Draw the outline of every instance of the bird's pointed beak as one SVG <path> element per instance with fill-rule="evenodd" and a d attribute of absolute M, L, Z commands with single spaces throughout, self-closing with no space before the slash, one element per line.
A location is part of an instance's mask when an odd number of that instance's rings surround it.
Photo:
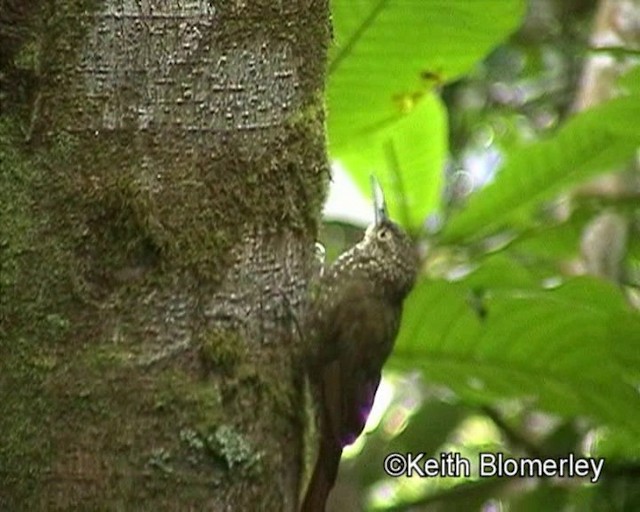
<path fill-rule="evenodd" d="M 388 215 L 387 210 L 384 194 L 380 185 L 375 176 L 371 175 L 370 179 L 371 183 L 372 194 L 374 206 L 374 219 L 376 225 L 388 219 Z"/>

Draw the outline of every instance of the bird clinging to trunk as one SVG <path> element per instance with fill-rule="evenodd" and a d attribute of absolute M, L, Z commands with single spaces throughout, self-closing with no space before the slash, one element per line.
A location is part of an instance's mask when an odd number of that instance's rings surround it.
<path fill-rule="evenodd" d="M 376 180 L 372 177 L 375 218 L 374 223 L 367 228 L 363 240 L 341 255 L 324 273 L 318 283 L 307 314 L 306 323 L 312 353 L 309 365 L 309 377 L 314 389 L 320 423 L 320 445 L 316 464 L 301 507 L 301 512 L 324 512 L 326 500 L 335 481 L 343 448 L 355 441 L 365 426 L 380 380 L 382 368 L 391 351 L 399 328 L 403 302 L 415 282 L 419 264 L 416 250 L 410 238 L 400 227 L 389 219 L 382 191 Z"/>

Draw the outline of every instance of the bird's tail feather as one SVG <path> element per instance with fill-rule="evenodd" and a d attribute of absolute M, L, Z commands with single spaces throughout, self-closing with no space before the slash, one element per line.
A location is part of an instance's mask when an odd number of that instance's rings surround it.
<path fill-rule="evenodd" d="M 326 501 L 335 482 L 337 476 L 342 450 L 335 442 L 323 436 L 316 464 L 303 501 L 299 512 L 325 512 Z"/>

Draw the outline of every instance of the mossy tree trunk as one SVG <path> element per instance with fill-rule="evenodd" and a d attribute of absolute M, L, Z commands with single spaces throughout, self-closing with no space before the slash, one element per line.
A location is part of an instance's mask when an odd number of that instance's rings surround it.
<path fill-rule="evenodd" d="M 0 41 L 3 45 L 0 133 L 1 294 L 0 353 L 0 510 L 295 510 L 300 484 L 303 420 L 299 362 L 301 339 L 296 325 L 314 264 L 313 246 L 328 176 L 324 144 L 323 93 L 325 55 L 330 33 L 327 1 L 277 1 L 77 0 L 26 2 L 5 0 L 0 15 Z"/>

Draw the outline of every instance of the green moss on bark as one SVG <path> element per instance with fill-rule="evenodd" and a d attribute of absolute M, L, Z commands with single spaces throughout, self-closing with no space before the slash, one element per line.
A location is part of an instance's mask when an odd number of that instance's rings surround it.
<path fill-rule="evenodd" d="M 323 52 L 312 38 L 297 46 L 308 22 L 296 24 L 297 15 L 287 7 L 285 14 L 295 23 L 283 22 L 270 1 L 250 4 L 250 19 L 272 16 L 257 32 L 226 4 L 220 12 L 233 18 L 243 33 L 214 40 L 219 54 L 251 41 L 265 42 L 274 59 L 286 32 L 295 55 L 282 64 L 301 74 L 294 93 L 296 114 L 284 122 L 276 111 L 266 129 L 195 134 L 166 127 L 144 130 L 125 122 L 114 129 L 89 129 L 97 99 L 84 89 L 90 79 L 78 67 L 96 1 L 46 2 L 34 25 L 39 32 L 13 54 L 15 67 L 28 78 L 21 93 L 11 97 L 11 108 L 0 121 L 0 242 L 1 260 L 0 387 L 12 391 L 0 404 L 0 471 L 0 509 L 174 509 L 178 494 L 182 509 L 219 509 L 222 502 L 250 503 L 260 492 L 265 508 L 281 509 L 296 482 L 295 449 L 299 400 L 292 384 L 297 376 L 289 330 L 267 333 L 265 342 L 243 337 L 242 329 L 215 330 L 203 311 L 237 261 L 230 259 L 232 249 L 251 243 L 251 248 L 262 251 L 254 270 L 268 271 L 271 256 L 288 269 L 273 286 L 288 285 L 287 293 L 298 292 L 288 281 L 304 279 L 301 246 L 312 246 L 328 176 L 324 151 L 320 74 L 302 64 L 321 59 L 301 52 Z M 204 457 L 197 459 L 180 432 L 195 432 L 204 444 Z M 292 474 L 279 479 L 279 487 L 260 483 L 261 472 Z M 128 90 L 109 91 L 110 99 L 130 110 Z M 292 252 L 277 252 L 277 241 L 297 239 Z M 262 318 L 249 318 L 260 327 Z"/>

